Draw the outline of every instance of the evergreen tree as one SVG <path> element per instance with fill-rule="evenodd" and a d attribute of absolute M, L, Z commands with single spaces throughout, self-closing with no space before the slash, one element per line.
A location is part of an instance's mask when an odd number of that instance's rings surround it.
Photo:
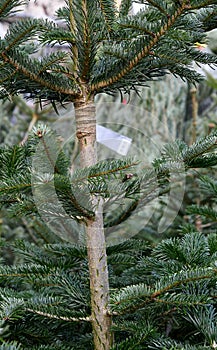
<path fill-rule="evenodd" d="M 215 25 L 217 7 L 215 0 L 150 1 L 146 1 L 148 6 L 133 17 L 129 15 L 132 1 L 123 0 L 118 10 L 115 1 L 109 0 L 90 1 L 84 0 L 68 0 L 65 7 L 57 10 L 57 18 L 63 21 L 59 26 L 49 20 L 29 19 L 17 22 L 11 25 L 3 40 L 0 41 L 0 61 L 1 65 L 0 80 L 2 97 L 20 93 L 43 104 L 49 102 L 56 108 L 58 103 L 74 103 L 76 124 L 76 133 L 80 149 L 80 168 L 90 167 L 83 172 L 89 172 L 88 186 L 90 197 L 85 196 L 85 190 L 80 190 L 81 182 L 73 190 L 81 193 L 75 201 L 71 192 L 69 180 L 65 179 L 68 163 L 61 156 L 59 167 L 55 166 L 58 175 L 55 180 L 55 186 L 60 186 L 59 195 L 64 201 L 65 208 L 73 218 L 85 222 L 86 240 L 90 281 L 91 315 L 95 349 L 109 349 L 112 343 L 111 328 L 111 312 L 108 307 L 109 303 L 109 290 L 105 238 L 103 230 L 103 201 L 106 191 L 102 174 L 110 175 L 118 169 L 123 171 L 133 164 L 130 162 L 101 164 L 95 167 L 97 162 L 96 141 L 96 118 L 94 99 L 97 94 L 103 92 L 112 94 L 120 90 L 129 93 L 150 81 L 165 75 L 168 71 L 191 82 L 198 81 L 201 77 L 190 68 L 192 60 L 203 63 L 217 63 L 216 57 L 196 51 L 193 43 L 205 41 L 205 28 L 212 29 Z M 4 173 L 4 182 L 11 181 L 10 191 L 14 188 L 27 191 L 31 181 L 26 179 L 27 174 L 21 171 L 18 177 L 11 179 L 9 175 L 17 173 L 17 161 L 13 161 L 8 173 Z M 61 44 L 65 43 L 68 49 L 52 53 L 39 59 L 33 57 L 39 46 Z M 5 17 L 15 10 L 16 6 L 22 3 L 18 0 L 0 0 L 0 16 Z M 121 188 L 129 195 L 138 193 L 138 180 L 134 179 Z M 32 151 L 27 147 L 21 152 L 19 148 L 13 150 L 18 158 L 29 164 L 27 160 Z M 38 128 L 35 135 L 43 141 L 47 130 Z M 10 156 L 10 150 L 2 153 L 3 160 Z M 50 181 L 42 171 L 43 182 Z M 22 211 L 28 211 L 24 201 Z M 13 203 L 13 193 L 8 201 Z M 31 41 L 37 37 L 38 43 Z M 89 182 L 91 175 L 94 180 Z M 134 197 L 134 203 L 138 200 Z"/>

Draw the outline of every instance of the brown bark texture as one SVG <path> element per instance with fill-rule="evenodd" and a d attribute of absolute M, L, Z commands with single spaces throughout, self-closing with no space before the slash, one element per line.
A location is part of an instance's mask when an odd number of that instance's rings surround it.
<path fill-rule="evenodd" d="M 109 314 L 108 306 L 109 298 L 109 286 L 105 238 L 103 224 L 103 217 L 102 213 L 103 205 L 103 200 L 96 195 L 92 195 L 91 199 L 95 212 L 95 216 L 94 220 L 87 220 L 86 231 L 86 242 L 88 255 L 88 259 L 90 282 L 91 304 L 91 316 L 95 350 L 109 350 L 112 342 L 111 329 L 111 317 Z M 89 101 L 87 102 L 79 103 L 75 104 L 76 132 L 79 144 L 80 165 L 82 168 L 91 166 L 97 163 L 96 133 L 96 110 L 93 101 Z"/>

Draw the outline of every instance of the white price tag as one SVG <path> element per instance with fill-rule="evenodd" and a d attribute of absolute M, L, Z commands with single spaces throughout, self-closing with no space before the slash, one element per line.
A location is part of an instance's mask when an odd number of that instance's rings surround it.
<path fill-rule="evenodd" d="M 132 139 L 130 138 L 113 131 L 113 130 L 107 128 L 97 124 L 96 131 L 97 142 L 104 145 L 110 149 L 116 152 L 121 155 L 126 156 L 128 152 L 131 145 Z"/>

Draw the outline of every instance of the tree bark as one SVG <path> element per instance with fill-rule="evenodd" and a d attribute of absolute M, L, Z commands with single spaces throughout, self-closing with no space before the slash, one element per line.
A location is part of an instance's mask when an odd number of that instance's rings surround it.
<path fill-rule="evenodd" d="M 91 316 L 95 350 L 109 350 L 112 342 L 111 329 L 111 317 L 108 312 L 109 292 L 109 286 L 107 262 L 105 237 L 104 234 L 102 210 L 103 208 L 103 200 L 96 195 L 92 195 L 91 200 L 95 210 L 95 220 L 87 220 L 86 233 L 86 241 L 87 247 L 90 282 L 91 304 Z M 96 134 L 96 110 L 93 100 L 86 102 L 82 101 L 75 104 L 76 134 L 78 139 L 80 155 L 80 164 L 82 168 L 94 165 L 97 161 Z"/>

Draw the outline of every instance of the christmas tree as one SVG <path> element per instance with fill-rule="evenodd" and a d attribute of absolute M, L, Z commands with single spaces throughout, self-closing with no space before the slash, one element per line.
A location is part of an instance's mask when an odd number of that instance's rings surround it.
<path fill-rule="evenodd" d="M 116 1 L 108 1 L 67 0 L 65 6 L 57 11 L 59 25 L 52 21 L 39 19 L 26 19 L 13 23 L 0 43 L 0 71 L 1 97 L 6 98 L 18 93 L 22 94 L 28 99 L 33 99 L 43 106 L 50 102 L 57 112 L 59 104 L 73 103 L 75 112 L 76 128 L 76 136 L 78 140 L 81 170 L 68 176 L 69 161 L 60 150 L 53 134 L 43 125 L 34 129 L 32 138 L 23 146 L 1 151 L 2 175 L 1 191 L 4 203 L 13 204 L 13 211 L 27 214 L 35 211 L 35 204 L 30 192 L 32 178 L 35 194 L 40 187 L 46 190 L 40 190 L 41 210 L 52 216 L 61 217 L 60 207 L 56 206 L 50 184 L 54 185 L 58 197 L 71 219 L 84 223 L 90 283 L 90 315 L 86 317 L 86 305 L 76 320 L 92 322 L 94 349 L 109 349 L 112 345 L 111 318 L 113 311 L 109 304 L 109 284 L 104 226 L 116 225 L 126 218 L 134 208 L 148 201 L 150 192 L 153 198 L 168 190 L 168 174 L 172 166 L 179 174 L 180 160 L 184 167 L 209 166 L 217 163 L 215 154 L 207 155 L 208 151 L 216 145 L 216 134 L 196 143 L 193 147 L 188 149 L 181 143 L 167 150 L 163 158 L 155 162 L 152 172 L 140 172 L 132 177 L 131 169 L 137 165 L 133 160 L 97 162 L 96 135 L 96 114 L 94 100 L 97 94 L 102 93 L 114 94 L 118 91 L 129 95 L 152 80 L 160 78 L 169 72 L 191 82 L 200 81 L 200 76 L 191 67 L 192 61 L 209 64 L 217 63 L 216 56 L 195 50 L 195 42 L 204 42 L 206 37 L 205 32 L 215 27 L 217 7 L 214 0 L 147 1 L 147 6 L 135 15 L 131 16 L 132 1 L 123 0 L 118 8 Z M 115 212 L 110 223 L 103 220 L 103 208 L 121 195 L 131 200 L 122 213 L 119 211 Z M 15 11 L 17 6 L 23 4 L 18 0 L 7 1 L 0 0 L 0 16 L 4 18 Z M 58 50 L 36 59 L 35 55 L 45 44 L 54 47 L 58 45 Z M 49 198 L 53 208 L 43 207 L 45 198 Z M 128 289 L 140 299 L 140 291 L 133 287 Z M 109 189 L 108 182 L 112 177 L 116 179 L 113 186 Z M 76 229 L 74 225 L 68 237 L 72 237 Z M 30 313 L 36 309 L 30 305 L 26 310 Z M 49 299 L 45 298 L 44 303 L 50 305 Z M 37 145 L 42 153 L 36 152 Z M 145 286 L 141 293 L 146 294 Z M 59 48 L 64 43 L 63 51 Z M 84 268 L 83 277 L 87 276 Z M 56 304 L 52 298 L 51 304 Z"/>

